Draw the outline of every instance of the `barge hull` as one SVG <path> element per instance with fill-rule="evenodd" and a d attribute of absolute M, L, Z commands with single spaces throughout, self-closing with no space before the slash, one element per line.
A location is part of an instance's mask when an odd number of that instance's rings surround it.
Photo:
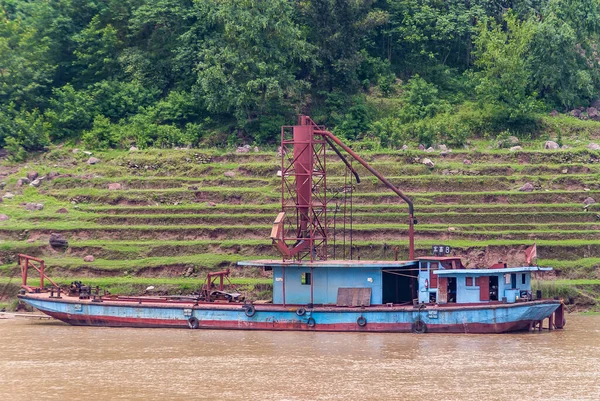
<path fill-rule="evenodd" d="M 321 324 L 311 328 L 304 324 L 292 322 L 258 322 L 236 321 L 202 321 L 198 328 L 216 330 L 256 330 L 279 331 L 303 331 L 326 332 L 372 332 L 405 333 L 413 332 L 412 324 L 402 323 L 383 324 L 371 323 L 362 328 L 355 323 Z M 118 327 L 143 328 L 189 328 L 187 321 L 161 321 L 157 319 L 144 319 L 109 317 L 75 317 L 59 313 L 48 313 L 49 316 L 75 326 Z M 533 321 L 519 321 L 494 324 L 486 324 L 478 323 L 447 325 L 435 324 L 427 325 L 426 333 L 470 333 L 475 334 L 516 332 L 521 331 L 528 331 Z"/>
<path fill-rule="evenodd" d="M 404 306 L 388 307 L 378 306 L 363 308 L 319 307 L 307 310 L 299 306 L 263 305 L 253 306 L 254 311 L 249 317 L 243 304 L 202 304 L 182 303 L 177 305 L 156 303 L 108 302 L 97 303 L 84 300 L 55 300 L 36 294 L 19 297 L 24 301 L 50 316 L 72 325 L 83 326 L 163 328 L 189 328 L 189 318 L 195 317 L 199 329 L 296 331 L 371 332 L 390 332 L 471 333 L 502 333 L 529 330 L 531 326 L 551 316 L 561 305 L 559 301 L 535 301 L 512 304 L 415 308 Z M 303 309 L 302 315 L 298 315 L 298 309 Z M 364 325 L 358 324 L 364 318 Z"/>

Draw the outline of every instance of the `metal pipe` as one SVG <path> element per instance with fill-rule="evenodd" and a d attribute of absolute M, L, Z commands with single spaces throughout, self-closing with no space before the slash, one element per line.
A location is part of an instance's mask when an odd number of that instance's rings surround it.
<path fill-rule="evenodd" d="M 286 281 L 285 266 L 282 266 L 282 299 L 283 307 L 287 306 L 286 305 L 286 301 L 285 294 L 286 294 L 285 287 Z"/>
<path fill-rule="evenodd" d="M 314 279 L 313 269 L 313 265 L 311 262 L 310 269 L 310 303 L 313 304 L 314 304 L 314 285 L 313 287 Z"/>
<path fill-rule="evenodd" d="M 356 183 L 360 183 L 360 178 L 358 174 L 345 157 L 335 146 L 335 145 L 329 137 L 325 136 L 324 138 L 329 145 L 344 163 L 348 169 L 352 172 L 356 179 Z"/>
<path fill-rule="evenodd" d="M 415 221 L 414 216 L 414 206 L 412 200 L 408 197 L 388 180 L 372 167 L 356 153 L 342 142 L 334 135 L 328 131 L 314 129 L 314 134 L 320 135 L 330 139 L 347 152 L 385 185 L 395 193 L 408 204 L 409 210 L 409 259 L 414 259 L 414 225 Z"/>

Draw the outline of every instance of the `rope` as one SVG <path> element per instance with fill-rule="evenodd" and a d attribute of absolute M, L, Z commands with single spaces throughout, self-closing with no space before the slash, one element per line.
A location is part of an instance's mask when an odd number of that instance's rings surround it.
<path fill-rule="evenodd" d="M 403 274 L 391 271 L 384 271 L 382 272 L 387 273 L 400 276 L 416 279 L 419 277 L 417 276 L 413 276 L 405 274 Z"/>

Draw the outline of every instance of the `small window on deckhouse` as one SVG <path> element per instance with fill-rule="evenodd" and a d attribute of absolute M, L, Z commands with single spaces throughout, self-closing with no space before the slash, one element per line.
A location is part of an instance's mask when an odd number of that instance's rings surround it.
<path fill-rule="evenodd" d="M 302 273 L 301 278 L 301 284 L 304 285 L 310 285 L 311 283 L 311 273 L 309 272 L 305 272 L 307 273 Z"/>

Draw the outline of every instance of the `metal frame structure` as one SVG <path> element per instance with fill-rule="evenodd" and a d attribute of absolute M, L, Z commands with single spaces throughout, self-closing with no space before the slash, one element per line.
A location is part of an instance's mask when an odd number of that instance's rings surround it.
<path fill-rule="evenodd" d="M 231 283 L 228 277 L 230 273 L 230 269 L 225 269 L 227 270 L 216 272 L 211 272 L 207 273 L 207 277 L 204 282 L 202 288 L 203 289 L 210 293 L 212 287 L 217 279 L 219 279 L 219 283 L 218 290 L 223 291 L 224 289 L 224 280 L 225 278 L 230 285 Z"/>
<path fill-rule="evenodd" d="M 305 261 L 328 260 L 328 227 L 330 223 L 327 218 L 328 199 L 326 155 L 328 146 L 337 154 L 360 184 L 360 179 L 356 171 L 336 146 L 341 148 L 408 204 L 409 244 L 409 259 L 414 259 L 414 209 L 412 200 L 403 193 L 334 135 L 323 127 L 316 124 L 308 116 L 300 115 L 298 119 L 298 125 L 281 127 L 281 200 L 282 208 L 274 223 L 271 235 L 274 244 L 283 256 L 283 260 Z"/>
<path fill-rule="evenodd" d="M 328 237 L 327 204 L 326 140 L 317 138 L 314 134 L 315 127 L 307 117 L 301 115 L 299 125 L 291 127 L 282 127 L 281 136 L 281 191 L 282 213 L 286 213 L 283 223 L 283 242 L 293 244 L 289 250 L 289 257 L 295 260 L 327 260 L 327 241 Z"/>
<path fill-rule="evenodd" d="M 45 274 L 45 264 L 44 260 L 23 254 L 18 254 L 18 261 L 21 271 L 22 283 L 21 287 L 29 292 L 42 291 L 45 287 L 44 283 L 44 279 L 47 279 L 55 288 L 60 288 L 58 284 L 57 284 Z M 40 284 L 38 288 L 31 286 L 27 285 L 28 271 L 30 267 L 36 269 L 40 274 Z M 40 266 L 35 266 L 37 262 Z"/>

